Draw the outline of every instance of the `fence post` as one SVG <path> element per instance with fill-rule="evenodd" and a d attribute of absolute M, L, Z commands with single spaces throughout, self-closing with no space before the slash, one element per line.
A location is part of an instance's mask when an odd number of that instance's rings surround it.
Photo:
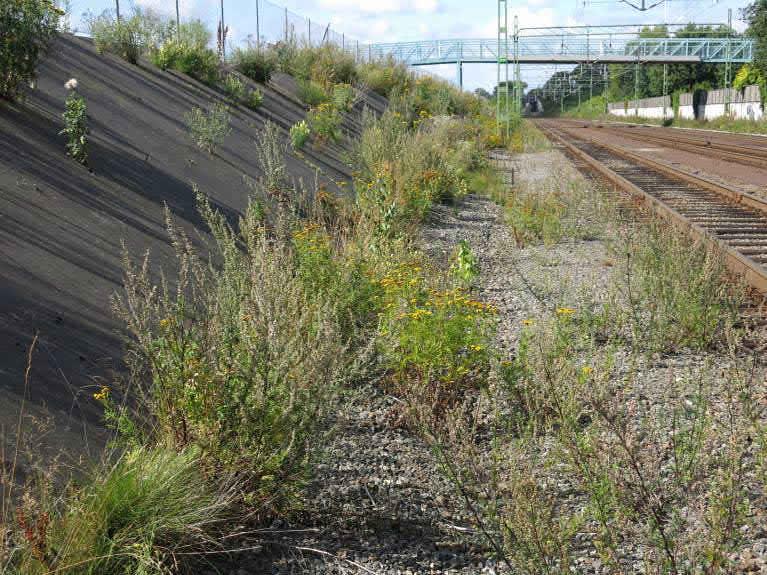
<path fill-rule="evenodd" d="M 288 10 L 286 7 L 284 10 L 284 35 L 285 41 L 287 44 L 288 40 Z"/>
<path fill-rule="evenodd" d="M 221 37 L 222 59 L 225 63 L 226 60 L 226 31 L 224 15 L 224 0 L 220 0 L 221 12 Z"/>
<path fill-rule="evenodd" d="M 257 46 L 257 50 L 260 50 L 260 13 L 259 4 L 260 0 L 255 0 L 256 10 L 256 34 Z"/>
<path fill-rule="evenodd" d="M 342 33 L 342 50 L 345 51 L 345 35 L 346 34 Z"/>
<path fill-rule="evenodd" d="M 356 40 L 355 57 L 355 61 L 359 62 L 359 40 Z"/>
<path fill-rule="evenodd" d="M 311 20 L 312 19 L 308 18 L 308 42 L 310 47 L 312 45 L 311 34 Z"/>

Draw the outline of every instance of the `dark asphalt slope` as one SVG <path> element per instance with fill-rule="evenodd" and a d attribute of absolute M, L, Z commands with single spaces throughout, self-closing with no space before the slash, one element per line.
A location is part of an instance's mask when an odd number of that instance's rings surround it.
<path fill-rule="evenodd" d="M 193 184 L 210 196 L 212 203 L 232 218 L 245 208 L 250 191 L 243 178 L 260 178 L 255 142 L 268 119 L 281 126 L 285 140 L 290 126 L 305 116 L 305 110 L 296 97 L 293 79 L 280 75 L 264 90 L 264 104 L 257 112 L 238 107 L 232 111 L 232 132 L 213 157 L 198 150 L 189 137 L 184 115 L 195 106 L 206 107 L 223 95 L 180 74 L 161 71 L 146 63 L 137 68 L 109 55 L 98 55 L 87 40 L 61 37 L 41 66 L 37 88 L 20 104 L 0 103 L 0 424 L 11 422 L 22 392 L 26 352 L 34 333 L 39 333 L 39 348 L 35 355 L 30 397 L 36 410 L 45 405 L 67 433 L 78 434 L 84 422 L 98 423 L 101 412 L 89 397 L 100 382 L 110 382 L 122 352 L 121 326 L 110 310 L 110 295 L 120 288 L 122 241 L 137 257 L 150 249 L 155 267 L 172 265 L 172 253 L 164 230 L 163 208 L 166 204 L 188 230 L 200 223 L 195 207 Z M 65 155 L 61 118 L 66 92 L 63 84 L 70 78 L 77 78 L 80 92 L 87 100 L 90 132 L 89 169 L 80 166 Z M 307 147 L 303 158 L 287 155 L 290 176 L 312 182 L 319 168 L 321 181 L 330 189 L 338 190 L 334 182 L 350 179 L 343 145 Z M 344 129 L 352 135 L 360 131 L 360 106 L 345 120 Z M 365 103 L 380 112 L 386 101 L 371 94 Z"/>

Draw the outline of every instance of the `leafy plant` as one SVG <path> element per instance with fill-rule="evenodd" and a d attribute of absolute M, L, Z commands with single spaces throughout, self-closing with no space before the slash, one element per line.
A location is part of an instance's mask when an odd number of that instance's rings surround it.
<path fill-rule="evenodd" d="M 264 94 L 259 88 L 255 88 L 249 92 L 247 104 L 251 109 L 255 110 L 261 107 L 263 103 L 264 99 Z"/>
<path fill-rule="evenodd" d="M 277 66 L 277 60 L 271 50 L 249 47 L 245 49 L 239 48 L 235 51 L 233 58 L 233 65 L 240 73 L 257 82 L 266 84 L 270 79 Z"/>
<path fill-rule="evenodd" d="M 466 240 L 461 240 L 458 245 L 452 259 L 451 272 L 462 282 L 466 285 L 470 285 L 476 278 L 479 274 L 479 264 L 468 243 Z"/>
<path fill-rule="evenodd" d="M 298 90 L 297 94 L 300 100 L 305 104 L 309 106 L 317 106 L 328 101 L 328 96 L 324 88 L 320 85 L 310 80 L 298 80 Z"/>
<path fill-rule="evenodd" d="M 159 67 L 163 69 L 174 69 L 190 76 L 204 83 L 212 86 L 217 83 L 219 76 L 219 61 L 215 52 L 207 48 L 182 42 L 170 41 L 152 54 L 152 61 Z"/>
<path fill-rule="evenodd" d="M 235 74 L 229 73 L 224 78 L 223 86 L 224 90 L 231 100 L 236 102 L 244 99 L 245 93 L 245 87 L 241 79 Z"/>
<path fill-rule="evenodd" d="M 94 40 L 94 45 L 99 53 L 108 52 L 116 55 L 132 64 L 137 64 L 142 51 L 139 34 L 138 17 L 119 20 L 108 10 L 98 16 L 91 16 L 88 22 L 88 29 Z"/>
<path fill-rule="evenodd" d="M 354 103 L 355 95 L 354 88 L 348 84 L 337 84 L 333 86 L 333 93 L 332 102 L 335 109 L 341 111 L 350 111 Z"/>
<path fill-rule="evenodd" d="M 216 103 L 206 112 L 199 108 L 194 108 L 190 113 L 186 114 L 186 118 L 191 135 L 195 143 L 199 148 L 212 154 L 216 148 L 223 143 L 227 135 L 231 132 L 230 123 L 230 114 L 227 106 L 220 103 Z"/>
<path fill-rule="evenodd" d="M 342 121 L 342 117 L 338 110 L 328 103 L 323 103 L 309 111 L 308 118 L 308 122 L 312 132 L 325 141 L 336 141 L 340 138 L 339 129 Z"/>
<path fill-rule="evenodd" d="M 0 5 L 0 28 L 3 32 L 0 36 L 0 97 L 10 99 L 17 97 L 22 84 L 31 82 L 35 76 L 35 71 L 41 56 L 47 49 L 56 34 L 59 19 L 63 14 L 51 0 L 5 0 Z"/>
<path fill-rule="evenodd" d="M 87 124 L 87 106 L 84 98 L 76 92 L 77 82 L 74 78 L 65 83 L 69 93 L 65 103 L 65 111 L 62 116 L 64 120 L 64 127 L 60 134 L 65 134 L 68 140 L 66 146 L 68 155 L 83 165 L 87 164 L 88 155 L 87 150 L 88 143 L 87 136 L 88 131 Z"/>
<path fill-rule="evenodd" d="M 301 121 L 293 125 L 290 130 L 291 145 L 295 150 L 299 150 L 304 147 L 311 134 L 311 129 L 305 120 L 301 120 Z"/>

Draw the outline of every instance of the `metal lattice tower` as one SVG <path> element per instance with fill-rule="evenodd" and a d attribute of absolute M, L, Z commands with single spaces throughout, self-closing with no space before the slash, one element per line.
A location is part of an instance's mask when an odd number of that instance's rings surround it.
<path fill-rule="evenodd" d="M 497 54 L 497 86 L 496 90 L 497 120 L 497 133 L 505 139 L 509 139 L 510 131 L 509 71 L 508 55 L 509 51 L 508 16 L 508 0 L 498 0 L 498 17 Z M 503 84 L 500 82 L 503 76 Z"/>

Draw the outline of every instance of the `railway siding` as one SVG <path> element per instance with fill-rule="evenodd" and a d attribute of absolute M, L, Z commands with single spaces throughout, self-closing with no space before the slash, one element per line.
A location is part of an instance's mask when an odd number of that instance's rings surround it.
<path fill-rule="evenodd" d="M 619 148 L 575 135 L 571 129 L 558 123 L 543 122 L 539 125 L 552 140 L 618 187 L 638 198 L 649 208 L 679 226 L 687 228 L 695 235 L 720 247 L 725 254 L 729 268 L 744 278 L 747 283 L 763 294 L 767 294 L 767 201 L 692 175 Z"/>

